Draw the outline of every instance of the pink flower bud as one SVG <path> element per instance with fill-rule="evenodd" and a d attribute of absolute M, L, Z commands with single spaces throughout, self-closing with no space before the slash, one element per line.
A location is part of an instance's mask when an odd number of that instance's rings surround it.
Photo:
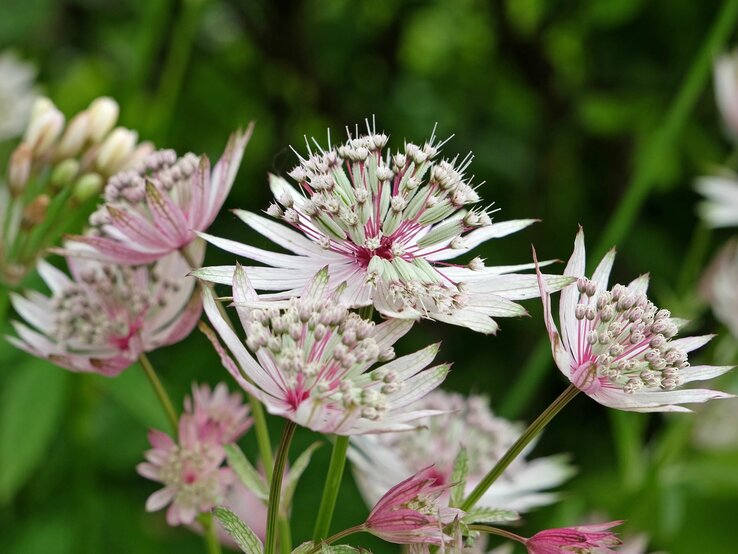
<path fill-rule="evenodd" d="M 540 532 L 524 541 L 529 554 L 562 554 L 568 552 L 608 554 L 616 551 L 610 547 L 619 546 L 621 542 L 614 533 L 607 530 L 613 527 L 620 525 L 623 521 L 616 521 L 607 523 L 574 527 L 549 529 Z"/>

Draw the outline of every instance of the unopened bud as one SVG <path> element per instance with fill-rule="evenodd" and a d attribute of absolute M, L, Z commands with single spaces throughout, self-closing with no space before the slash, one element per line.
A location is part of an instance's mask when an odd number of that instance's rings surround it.
<path fill-rule="evenodd" d="M 120 170 L 124 170 L 131 169 L 138 165 L 142 161 L 155 152 L 155 147 L 153 143 L 147 141 L 139 144 L 130 156 L 125 161 Z"/>
<path fill-rule="evenodd" d="M 99 170 L 107 175 L 115 174 L 131 155 L 134 151 L 137 139 L 137 133 L 128 129 L 118 127 L 112 131 L 103 143 L 97 155 L 97 166 Z"/>
<path fill-rule="evenodd" d="M 65 119 L 63 114 L 48 99 L 42 98 L 37 100 L 32 111 L 32 116 L 24 137 L 24 142 L 28 143 L 36 155 L 41 155 L 48 151 L 48 150 L 58 138 L 63 130 Z"/>
<path fill-rule="evenodd" d="M 89 116 L 85 111 L 78 114 L 69 122 L 56 150 L 55 155 L 57 160 L 74 157 L 79 153 L 88 137 L 89 131 Z"/>
<path fill-rule="evenodd" d="M 41 194 L 29 203 L 25 208 L 23 212 L 23 217 L 22 226 L 27 229 L 32 227 L 42 222 L 45 218 L 48 207 L 50 203 L 50 197 L 46 194 Z"/>
<path fill-rule="evenodd" d="M 103 187 L 104 182 L 102 177 L 96 173 L 88 173 L 82 176 L 74 183 L 73 196 L 79 202 L 84 202 L 90 198 L 100 193 Z"/>
<path fill-rule="evenodd" d="M 100 142 L 113 128 L 118 120 L 119 112 L 119 106 L 117 102 L 111 98 L 107 97 L 99 97 L 92 102 L 87 111 L 89 115 L 90 126 L 89 127 L 89 136 L 93 142 Z"/>
<path fill-rule="evenodd" d="M 10 160 L 8 170 L 8 180 L 11 193 L 16 197 L 21 194 L 29 180 L 33 156 L 32 148 L 27 143 L 21 143 L 12 154 Z"/>
<path fill-rule="evenodd" d="M 79 161 L 73 158 L 69 158 L 56 165 L 51 175 L 50 182 L 52 186 L 57 189 L 60 189 L 70 184 L 77 175 L 79 171 L 80 165 Z"/>

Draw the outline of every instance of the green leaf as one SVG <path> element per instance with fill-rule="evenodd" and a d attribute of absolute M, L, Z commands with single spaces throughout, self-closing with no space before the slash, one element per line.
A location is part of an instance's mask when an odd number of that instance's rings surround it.
<path fill-rule="evenodd" d="M 242 483 L 259 498 L 263 500 L 267 500 L 269 495 L 269 489 L 267 483 L 263 477 L 250 462 L 240 448 L 235 444 L 229 444 L 224 446 L 227 456 L 228 464 Z"/>
<path fill-rule="evenodd" d="M 465 491 L 467 475 L 469 470 L 468 455 L 466 448 L 462 446 L 454 462 L 451 480 L 454 484 L 451 490 L 450 507 L 459 507 L 463 501 Z"/>
<path fill-rule="evenodd" d="M 221 507 L 217 507 L 213 509 L 213 513 L 218 519 L 224 528 L 245 554 L 259 554 L 263 552 L 263 545 L 261 541 L 251 529 L 236 515 L 228 509 Z"/>
<path fill-rule="evenodd" d="M 8 502 L 33 472 L 41 463 L 53 439 L 62 414 L 67 380 L 70 376 L 68 372 L 53 366 L 44 360 L 28 358 L 20 363 L 15 372 L 8 376 L 0 393 L 0 503 Z"/>
<path fill-rule="evenodd" d="M 302 474 L 309 464 L 313 452 L 323 444 L 317 441 L 312 444 L 304 451 L 300 455 L 295 461 L 285 479 L 285 482 L 283 487 L 281 507 L 283 513 L 287 513 L 292 501 L 297 484 Z"/>
<path fill-rule="evenodd" d="M 510 510 L 498 508 L 476 508 L 466 514 L 462 519 L 462 521 L 469 524 L 473 523 L 484 524 L 494 524 L 511 522 L 519 520 L 520 516 L 517 512 Z"/>
<path fill-rule="evenodd" d="M 371 554 L 371 551 L 362 548 L 358 548 L 343 544 L 335 545 L 322 544 L 321 549 L 321 554 L 343 554 L 366 553 Z M 308 541 L 303 543 L 291 552 L 294 554 L 306 554 L 310 552 L 314 549 L 315 545 L 314 541 Z"/>
<path fill-rule="evenodd" d="M 311 551 L 314 547 L 314 542 L 312 541 L 306 541 L 300 545 L 292 551 L 292 554 L 305 554 Z"/>

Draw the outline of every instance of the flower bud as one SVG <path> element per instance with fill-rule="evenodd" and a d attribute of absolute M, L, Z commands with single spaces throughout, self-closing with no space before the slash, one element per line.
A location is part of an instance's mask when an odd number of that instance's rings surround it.
<path fill-rule="evenodd" d="M 12 154 L 10 160 L 8 170 L 8 180 L 11 193 L 15 196 L 19 196 L 24 189 L 29 179 L 33 157 L 33 153 L 31 147 L 25 143 L 21 143 Z"/>
<path fill-rule="evenodd" d="M 100 171 L 107 175 L 111 175 L 117 172 L 134 151 L 137 139 L 137 133 L 128 129 L 120 127 L 114 129 L 102 144 L 97 155 L 97 166 Z"/>
<path fill-rule="evenodd" d="M 51 175 L 50 182 L 52 186 L 57 189 L 60 189 L 70 184 L 77 175 L 79 171 L 80 165 L 79 161 L 73 158 L 69 158 L 56 165 Z"/>
<path fill-rule="evenodd" d="M 41 155 L 47 152 L 60 135 L 63 129 L 65 120 L 64 116 L 47 98 L 42 98 L 37 100 L 32 112 L 32 116 L 24 137 L 24 142 L 28 143 L 36 156 Z"/>
<path fill-rule="evenodd" d="M 69 122 L 56 150 L 55 154 L 57 159 L 62 159 L 74 157 L 79 153 L 88 137 L 89 131 L 89 116 L 85 111 L 78 114 Z"/>
<path fill-rule="evenodd" d="M 90 124 L 89 129 L 89 135 L 92 141 L 99 142 L 112 130 L 118 119 L 119 113 L 119 106 L 117 102 L 111 98 L 107 97 L 99 97 L 92 102 L 87 111 L 89 115 Z"/>
<path fill-rule="evenodd" d="M 104 184 L 103 178 L 98 173 L 88 173 L 82 176 L 74 183 L 73 194 L 74 198 L 79 202 L 84 202 L 90 198 L 100 193 Z"/>
<path fill-rule="evenodd" d="M 23 219 L 22 226 L 27 229 L 41 223 L 45 218 L 48 207 L 50 203 L 50 197 L 46 194 L 41 194 L 29 203 L 25 208 L 23 212 Z"/>

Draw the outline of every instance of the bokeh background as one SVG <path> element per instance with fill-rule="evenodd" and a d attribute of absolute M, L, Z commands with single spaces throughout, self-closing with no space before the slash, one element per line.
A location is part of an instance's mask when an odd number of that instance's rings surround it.
<path fill-rule="evenodd" d="M 706 260 L 730 233 L 706 232 L 695 216 L 694 178 L 730 157 L 732 147 L 722 131 L 706 69 L 695 81 L 695 99 L 662 143 L 668 110 L 700 51 L 722 3 L 715 0 L 558 0 L 2 0 L 0 7 L 0 50 L 9 47 L 37 66 L 39 87 L 69 116 L 86 107 L 95 96 L 110 95 L 121 103 L 121 122 L 161 146 L 218 156 L 231 130 L 255 119 L 257 127 L 227 206 L 263 210 L 269 202 L 267 172 L 285 173 L 297 162 L 288 145 L 301 149 L 304 134 L 323 140 L 329 127 L 335 137 L 372 115 L 396 146 L 406 139 L 422 142 L 437 124 L 438 136 L 455 135 L 445 148 L 447 153 L 476 153 L 472 169 L 485 200 L 495 202 L 497 219 L 537 217 L 543 221 L 526 231 L 485 246 L 480 253 L 492 264 L 527 263 L 532 242 L 543 257 L 568 258 L 578 223 L 583 225 L 592 251 L 617 237 L 619 254 L 614 276 L 624 281 L 650 271 L 655 302 L 693 320 L 690 330 L 725 334 L 699 355 L 704 361 L 734 362 L 734 343 L 698 299 L 695 289 Z M 145 514 L 143 504 L 156 485 L 136 475 L 135 468 L 147 446 L 146 428 L 167 425 L 140 369 L 133 367 L 115 380 L 71 374 L 20 354 L 3 341 L 0 352 L 0 551 L 12 554 L 202 552 L 201 539 L 185 530 L 168 528 L 161 513 Z M 738 411 L 669 417 L 614 415 L 581 396 L 548 428 L 535 453 L 568 452 L 581 472 L 565 486 L 562 502 L 526 517 L 519 532 L 577 523 L 591 517 L 626 520 L 625 535 L 649 534 L 652 548 L 677 554 L 735 552 L 738 499 L 738 439 L 714 441 L 709 436 L 734 430 Z M 538 301 L 527 301 L 531 318 L 504 320 L 498 337 L 483 337 L 466 330 L 424 323 L 399 347 L 407 352 L 432 340 L 444 340 L 440 357 L 455 362 L 446 388 L 486 393 L 496 413 L 530 421 L 565 385 L 549 358 Z M 151 354 L 176 400 L 184 397 L 193 381 L 215 382 L 227 376 L 206 341 L 196 333 L 187 342 Z M 296 543 L 309 538 L 330 450 L 326 445 L 316 454 L 297 491 L 292 523 Z M 335 530 L 358 522 L 368 513 L 347 471 L 333 526 Z M 642 205 L 615 230 L 610 222 L 634 177 L 646 174 Z M 258 245 L 260 238 L 224 210 L 211 232 Z M 294 456 L 317 437 L 300 429 L 292 450 Z M 359 536 L 356 541 L 381 553 L 393 548 Z M 231 263 L 223 253 L 210 250 L 208 263 Z M 254 436 L 247 435 L 241 444 L 247 452 L 256 452 Z M 270 419 L 274 438 L 282 422 Z M 736 387 L 728 376 L 721 387 Z"/>

